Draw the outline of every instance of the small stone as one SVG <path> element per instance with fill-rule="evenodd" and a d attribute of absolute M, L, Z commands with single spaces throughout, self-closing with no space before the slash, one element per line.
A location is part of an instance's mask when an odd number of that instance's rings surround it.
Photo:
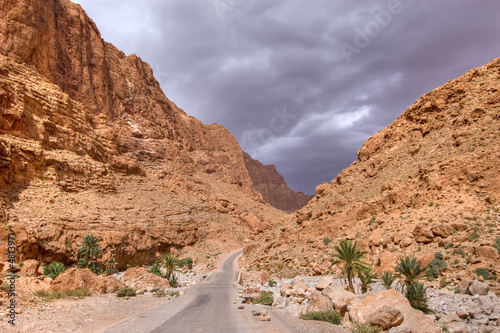
<path fill-rule="evenodd" d="M 253 316 L 261 316 L 262 314 L 260 311 L 256 310 L 252 310 L 251 312 Z"/>
<path fill-rule="evenodd" d="M 261 321 L 271 321 L 271 317 L 268 315 L 266 316 L 260 316 L 259 319 Z"/>
<path fill-rule="evenodd" d="M 238 306 L 238 309 L 244 309 L 244 307 L 245 306 L 242 305 Z"/>

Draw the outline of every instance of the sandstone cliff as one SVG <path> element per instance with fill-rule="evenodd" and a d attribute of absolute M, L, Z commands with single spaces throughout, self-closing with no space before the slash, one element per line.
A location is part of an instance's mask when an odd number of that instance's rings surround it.
<path fill-rule="evenodd" d="M 103 239 L 104 260 L 113 255 L 121 267 L 151 262 L 157 254 L 168 250 L 189 251 L 196 258 L 204 259 L 207 254 L 225 251 L 257 236 L 282 218 L 284 213 L 266 204 L 254 189 L 239 145 L 230 132 L 220 125 L 205 125 L 186 114 L 165 97 L 149 66 L 134 55 L 127 56 L 102 39 L 96 26 L 79 5 L 63 0 L 12 1 L 0 0 L 0 235 L 0 243 L 4 244 L 8 227 L 17 232 L 18 260 L 36 259 L 46 262 L 57 260 L 70 264 L 77 260 L 77 245 L 86 234 L 92 233 Z M 0 261 L 5 261 L 7 246 L 0 246 Z"/>
<path fill-rule="evenodd" d="M 275 165 L 264 165 L 260 162 L 254 159 L 244 151 L 245 164 L 253 183 L 253 187 L 261 194 L 264 200 L 273 206 L 284 211 L 292 212 L 303 207 L 312 197 L 300 192 L 296 192 L 288 187 L 282 175 L 277 172 Z"/>
<path fill-rule="evenodd" d="M 355 239 L 366 251 L 378 271 L 390 269 L 399 255 L 414 253 L 428 264 L 437 250 L 443 252 L 449 268 L 444 274 L 456 283 L 464 274 L 473 274 L 477 267 L 487 268 L 491 273 L 500 276 L 500 257 L 495 247 L 500 236 L 500 181 L 500 58 L 472 71 L 424 95 L 404 112 L 391 124 L 368 140 L 358 152 L 358 160 L 354 162 L 333 180 L 317 186 L 315 197 L 303 208 L 299 210 L 276 231 L 267 235 L 268 243 L 250 246 L 245 250 L 249 255 L 247 264 L 252 266 L 252 259 L 260 262 L 262 267 L 290 276 L 298 273 L 323 274 L 331 269 L 329 253 L 333 252 L 332 245 L 344 239 Z"/>

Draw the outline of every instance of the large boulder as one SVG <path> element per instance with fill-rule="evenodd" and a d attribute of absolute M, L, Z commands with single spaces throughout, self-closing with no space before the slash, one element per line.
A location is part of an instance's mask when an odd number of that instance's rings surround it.
<path fill-rule="evenodd" d="M 329 298 L 335 310 L 336 311 L 343 316 L 347 311 L 347 306 L 357 297 L 352 293 L 345 290 L 342 286 L 338 285 L 331 285 L 324 289 L 322 293 Z"/>
<path fill-rule="evenodd" d="M 394 307 L 389 305 L 385 305 L 374 312 L 370 315 L 369 322 L 380 327 L 385 330 L 389 328 L 394 327 L 400 325 L 404 321 L 404 317 L 400 310 Z"/>
<path fill-rule="evenodd" d="M 496 248 L 495 248 L 491 246 L 479 246 L 475 248 L 475 252 L 478 257 L 488 258 L 491 259 L 495 259 L 499 258 L 499 254 Z"/>
<path fill-rule="evenodd" d="M 293 290 L 297 292 L 302 294 L 305 293 L 308 288 L 306 284 L 300 279 L 296 279 L 292 284 L 291 286 Z"/>
<path fill-rule="evenodd" d="M 391 332 L 433 333 L 440 333 L 441 331 L 430 317 L 425 316 L 424 313 L 413 308 L 405 297 L 394 289 L 390 289 L 367 295 L 364 300 L 358 299 L 353 300 L 348 306 L 350 320 L 356 323 L 361 323 L 370 322 L 373 324 L 377 324 L 381 323 L 380 316 L 377 316 L 377 312 L 382 312 L 384 308 L 391 311 L 395 316 L 392 323 L 396 324 L 399 320 L 393 308 L 400 311 L 404 319 L 402 323 L 396 328 L 391 329 Z M 390 321 L 388 318 L 386 321 Z"/>
<path fill-rule="evenodd" d="M 488 283 L 482 282 L 475 280 L 474 280 L 469 287 L 469 290 L 472 295 L 487 295 L 489 286 Z"/>
<path fill-rule="evenodd" d="M 88 269 L 71 268 L 58 275 L 52 284 L 51 289 L 55 291 L 61 291 L 80 288 L 86 288 L 94 292 L 103 293 L 109 293 L 124 288 L 124 284 L 115 278 L 109 277 L 98 276 Z"/>
<path fill-rule="evenodd" d="M 149 287 L 154 288 L 168 288 L 169 284 L 168 279 L 160 277 L 152 273 L 149 273 L 146 268 L 142 267 L 134 267 L 127 269 L 123 276 L 122 275 L 121 281 L 128 287 L 136 289 L 144 289 Z"/>
<path fill-rule="evenodd" d="M 323 295 L 320 292 L 316 291 L 311 293 L 307 307 L 307 312 L 328 311 L 333 309 L 332 303 L 329 298 Z"/>

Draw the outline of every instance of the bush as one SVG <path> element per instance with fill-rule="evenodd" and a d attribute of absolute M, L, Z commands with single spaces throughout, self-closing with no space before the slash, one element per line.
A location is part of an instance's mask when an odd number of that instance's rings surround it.
<path fill-rule="evenodd" d="M 268 281 L 268 285 L 271 287 L 273 287 L 277 285 L 277 282 L 271 279 L 271 280 Z"/>
<path fill-rule="evenodd" d="M 259 297 L 254 298 L 252 301 L 253 304 L 259 304 L 271 306 L 273 304 L 274 300 L 273 293 L 265 291 L 263 291 L 259 296 Z"/>
<path fill-rule="evenodd" d="M 354 324 L 354 328 L 350 329 L 352 333 L 378 333 L 382 332 L 382 328 L 378 326 L 372 325 L 371 323 L 367 322 L 366 323 L 360 324 L 358 323 Z"/>
<path fill-rule="evenodd" d="M 327 246 L 331 241 L 332 240 L 328 237 L 325 237 L 323 240 L 324 245 Z"/>
<path fill-rule="evenodd" d="M 323 321 L 331 323 L 335 325 L 339 325 L 342 321 L 342 317 L 336 311 L 330 310 L 326 310 L 328 311 L 307 312 L 306 314 L 300 314 L 300 318 L 304 320 L 310 320 Z"/>
<path fill-rule="evenodd" d="M 447 269 L 447 264 L 443 260 L 443 256 L 441 252 L 436 252 L 434 258 L 430 263 L 427 269 L 427 278 L 430 282 L 431 281 L 439 276 L 441 272 L 442 271 Z"/>
<path fill-rule="evenodd" d="M 63 298 L 75 298 L 80 299 L 90 295 L 91 293 L 89 289 L 85 288 L 79 288 L 75 289 L 61 291 L 56 291 L 38 290 L 34 292 L 34 296 L 38 297 L 45 301 L 51 301 Z"/>
<path fill-rule="evenodd" d="M 116 293 L 118 297 L 131 297 L 136 296 L 136 290 L 135 290 L 131 288 L 124 288 L 122 289 L 121 289 Z"/>
<path fill-rule="evenodd" d="M 425 313 L 431 313 L 435 312 L 428 306 L 428 299 L 426 295 L 426 288 L 423 283 L 418 282 L 414 282 L 409 285 L 406 290 L 405 296 L 408 300 L 413 308 L 423 311 Z"/>
<path fill-rule="evenodd" d="M 450 242 L 448 242 L 444 244 L 444 249 L 448 249 L 452 247 L 452 243 Z"/>
<path fill-rule="evenodd" d="M 489 280 L 490 278 L 490 272 L 485 268 L 477 268 L 475 271 L 475 272 L 477 276 L 482 276 L 485 280 Z"/>
<path fill-rule="evenodd" d="M 476 229 L 474 229 L 470 234 L 468 238 L 468 241 L 472 242 L 479 239 L 480 237 L 480 235 Z"/>
<path fill-rule="evenodd" d="M 495 240 L 495 244 L 493 245 L 497 250 L 500 255 L 500 238 L 498 238 Z"/>
<path fill-rule="evenodd" d="M 91 262 L 88 266 L 88 267 L 94 274 L 99 275 L 103 273 L 103 271 L 99 263 L 95 262 Z"/>
<path fill-rule="evenodd" d="M 58 275 L 66 270 L 65 265 L 60 262 L 53 261 L 50 265 L 43 267 L 43 274 L 53 279 L 54 280 Z"/>
<path fill-rule="evenodd" d="M 189 269 L 192 269 L 193 265 L 193 261 L 192 258 L 188 257 L 185 257 L 187 258 L 177 260 L 177 265 L 180 269 L 181 268 L 185 266 Z"/>

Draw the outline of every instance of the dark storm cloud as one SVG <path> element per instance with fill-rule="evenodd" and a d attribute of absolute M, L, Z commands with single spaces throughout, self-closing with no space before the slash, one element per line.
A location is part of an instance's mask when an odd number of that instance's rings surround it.
<path fill-rule="evenodd" d="M 207 123 L 219 123 L 230 129 L 245 150 L 264 163 L 274 163 L 292 188 L 311 193 L 316 185 L 332 179 L 356 158 L 356 152 L 367 138 L 386 126 L 423 94 L 475 67 L 480 66 L 500 56 L 499 24 L 500 4 L 495 0 L 467 1 L 342 1 L 320 0 L 307 1 L 245 0 L 203 0 L 127 1 L 79 0 L 82 6 L 97 24 L 104 38 L 128 53 L 136 53 L 151 65 L 166 95 L 188 113 Z"/>

